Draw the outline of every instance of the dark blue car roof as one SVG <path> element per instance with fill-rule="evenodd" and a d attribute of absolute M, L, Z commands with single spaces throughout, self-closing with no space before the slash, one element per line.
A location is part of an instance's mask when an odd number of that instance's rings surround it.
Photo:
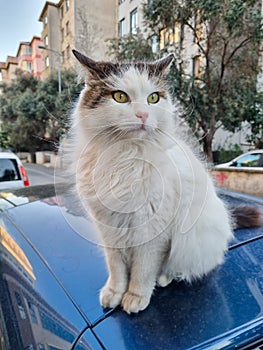
<path fill-rule="evenodd" d="M 30 287 L 36 295 L 34 300 L 41 300 L 40 315 L 42 322 L 51 322 L 48 318 L 53 311 L 57 317 L 63 319 L 64 328 L 72 331 L 67 340 L 72 344 L 81 332 L 84 332 L 82 343 L 76 341 L 79 347 L 88 348 L 88 342 L 96 349 L 102 348 L 113 349 L 234 349 L 236 344 L 241 348 L 251 342 L 260 340 L 263 334 L 263 227 L 236 231 L 224 264 L 201 280 L 191 284 L 175 282 L 165 288 L 156 288 L 149 307 L 137 315 L 128 315 L 119 308 L 112 310 L 104 310 L 99 303 L 99 292 L 108 277 L 103 250 L 99 243 L 91 221 L 85 217 L 71 194 L 62 190 L 54 194 L 54 189 L 50 187 L 39 187 L 38 191 L 31 189 L 13 192 L 18 197 L 28 199 L 17 203 L 5 194 L 4 198 L 8 199 L 11 208 L 3 212 L 1 218 L 1 226 L 21 249 L 28 260 L 35 278 Z M 263 200 L 225 191 L 220 194 L 226 201 L 235 205 L 253 203 L 263 210 Z"/>

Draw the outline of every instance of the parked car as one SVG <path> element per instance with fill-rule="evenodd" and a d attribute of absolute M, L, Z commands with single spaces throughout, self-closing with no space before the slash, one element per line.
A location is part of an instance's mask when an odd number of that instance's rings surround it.
<path fill-rule="evenodd" d="M 29 186 L 29 179 L 27 175 L 26 171 L 21 161 L 18 156 L 11 152 L 0 152 L 0 189 L 9 188 L 13 188 L 24 187 Z"/>
<path fill-rule="evenodd" d="M 99 302 L 99 292 L 108 277 L 103 250 L 97 239 L 92 223 L 84 214 L 83 210 L 75 199 L 73 194 L 61 185 L 56 187 L 46 185 L 3 192 L 0 196 L 0 259 L 1 263 L 0 276 L 0 348 L 7 350 L 35 349 L 39 350 L 70 349 L 84 350 L 91 349 L 135 350 L 158 349 L 194 350 L 201 349 L 262 349 L 263 343 L 263 226 L 235 231 L 235 240 L 231 242 L 225 263 L 201 280 L 188 284 L 184 282 L 173 282 L 165 288 L 157 288 L 147 309 L 135 315 L 128 315 L 119 307 L 108 310 L 103 309 Z M 263 210 L 263 199 L 234 193 L 227 191 L 221 191 L 222 198 L 232 205 L 253 204 Z"/>
<path fill-rule="evenodd" d="M 258 149 L 243 154 L 230 161 L 226 163 L 216 165 L 215 168 L 219 168 L 222 169 L 231 167 L 236 167 L 240 168 L 249 169 L 253 168 L 254 170 L 257 169 L 263 170 L 263 149 Z"/>

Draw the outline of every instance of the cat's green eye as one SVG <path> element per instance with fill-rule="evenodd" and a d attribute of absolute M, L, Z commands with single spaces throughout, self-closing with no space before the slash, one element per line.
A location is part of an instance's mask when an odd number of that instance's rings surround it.
<path fill-rule="evenodd" d="M 125 92 L 121 91 L 116 91 L 112 93 L 112 96 L 115 101 L 119 103 L 124 103 L 128 102 L 128 96 Z"/>
<path fill-rule="evenodd" d="M 150 104 L 154 104 L 158 102 L 160 97 L 158 92 L 154 92 L 147 97 L 147 102 Z"/>

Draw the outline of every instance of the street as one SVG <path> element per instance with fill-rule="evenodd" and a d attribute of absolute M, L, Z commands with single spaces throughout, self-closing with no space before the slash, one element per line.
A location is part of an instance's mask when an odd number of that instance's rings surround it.
<path fill-rule="evenodd" d="M 51 167 L 47 167 L 42 165 L 27 163 L 23 163 L 24 166 L 28 175 L 30 184 L 32 186 L 37 185 L 50 184 L 55 182 L 62 182 L 63 180 L 62 173 L 63 175 L 64 171 L 60 169 L 55 169 Z"/>

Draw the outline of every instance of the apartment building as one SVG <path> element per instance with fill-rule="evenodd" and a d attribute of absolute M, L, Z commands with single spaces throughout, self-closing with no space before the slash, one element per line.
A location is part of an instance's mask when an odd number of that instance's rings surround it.
<path fill-rule="evenodd" d="M 39 21 L 43 22 L 43 28 L 41 37 L 43 44 L 41 49 L 42 51 L 42 57 L 44 64 L 43 70 L 42 74 L 44 79 L 48 77 L 51 73 L 51 69 L 60 69 L 60 37 L 59 32 L 57 29 L 59 26 L 59 18 L 57 5 L 51 2 L 46 2 L 40 16 Z M 47 50 L 42 49 L 46 48 Z"/>
<path fill-rule="evenodd" d="M 143 13 L 142 6 L 144 2 L 145 1 L 139 0 L 134 0 L 130 1 L 126 0 L 118 0 L 118 7 L 117 11 L 118 21 L 118 34 L 120 37 L 129 34 L 129 33 L 136 34 L 138 29 L 143 30 Z"/>
<path fill-rule="evenodd" d="M 8 56 L 6 62 L 0 62 L 0 69 L 2 77 L 2 82 L 9 82 L 15 78 L 15 73 L 17 69 L 19 69 L 26 73 L 32 74 L 35 78 L 42 78 L 43 62 L 39 47 L 43 44 L 40 37 L 34 36 L 30 42 L 20 42 L 17 53 L 16 57 Z"/>
<path fill-rule="evenodd" d="M 16 57 L 17 57 L 18 61 L 18 68 L 25 72 L 32 73 L 34 77 L 41 78 L 43 67 L 43 63 L 41 53 L 41 51 L 39 47 L 43 44 L 40 38 L 41 37 L 37 37 L 35 35 L 30 42 L 21 42 L 18 49 Z"/>
<path fill-rule="evenodd" d="M 63 69 L 74 67 L 75 61 L 71 51 L 75 48 L 94 59 L 106 59 L 107 49 L 106 39 L 115 37 L 117 32 L 116 19 L 116 11 L 115 0 L 102 0 L 98 1 L 88 0 L 60 0 L 58 3 L 46 2 L 38 19 L 43 23 L 42 38 L 44 45 L 43 53 L 44 65 L 43 76 L 46 77 L 50 74 L 52 70 Z"/>
<path fill-rule="evenodd" d="M 11 81 L 11 80 L 15 78 L 15 74 L 16 70 L 18 67 L 18 61 L 17 57 L 9 56 L 8 56 L 6 60 L 6 62 L 0 62 L 0 69 L 1 77 L 1 81 L 7 83 Z"/>
<path fill-rule="evenodd" d="M 151 41 L 153 52 L 161 55 L 165 52 L 173 52 L 178 56 L 179 54 L 184 57 L 185 66 L 184 69 L 187 74 L 191 74 L 200 75 L 202 63 L 202 59 L 198 47 L 195 42 L 191 33 L 180 26 L 179 23 L 175 23 L 174 28 L 160 28 L 159 32 L 159 36 L 152 36 Z M 118 33 L 119 37 L 126 35 L 130 33 L 136 34 L 138 29 L 147 36 L 148 34 L 144 25 L 143 10 L 143 5 L 147 0 L 118 0 L 118 8 L 117 13 L 118 19 Z"/>

